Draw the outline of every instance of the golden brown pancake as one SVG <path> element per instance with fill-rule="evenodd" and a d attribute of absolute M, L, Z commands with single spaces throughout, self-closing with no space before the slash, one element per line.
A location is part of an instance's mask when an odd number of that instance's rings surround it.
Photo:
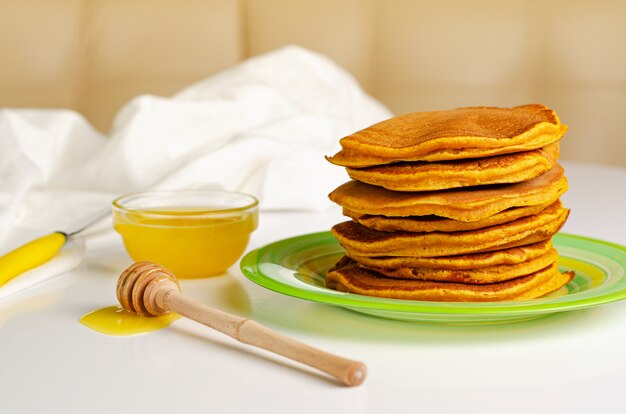
<path fill-rule="evenodd" d="M 401 280 L 384 277 L 376 272 L 359 266 L 348 258 L 344 257 L 332 268 L 326 274 L 326 286 L 336 290 L 364 295 L 399 299 L 437 301 L 475 301 L 479 302 L 492 301 L 530 299 L 540 297 L 552 292 L 567 284 L 573 277 L 573 272 L 560 273 L 556 262 L 549 266 L 531 274 L 502 282 L 486 284 L 469 284 L 416 280 Z"/>
<path fill-rule="evenodd" d="M 562 227 L 569 213 L 558 201 L 537 214 L 499 225 L 476 230 L 459 232 L 436 232 L 424 233 L 402 232 L 382 232 L 370 229 L 352 221 L 345 222 L 334 225 L 331 231 L 350 255 L 365 256 L 399 256 L 432 257 L 456 255 L 476 252 L 496 250 L 528 244 L 544 240 L 552 236 Z"/>
<path fill-rule="evenodd" d="M 435 257 L 395 257 L 391 256 L 373 257 L 354 255 L 347 251 L 346 254 L 355 261 L 368 267 L 377 268 L 395 269 L 405 267 L 424 268 L 436 270 L 443 269 L 449 269 L 468 270 L 494 266 L 515 265 L 535 259 L 547 253 L 552 247 L 552 242 L 550 237 L 543 241 L 516 247 L 493 251 L 460 255 Z"/>
<path fill-rule="evenodd" d="M 560 140 L 568 128 L 561 124 L 555 112 L 545 106 L 533 104 L 510 108 L 480 107 L 459 108 L 455 110 L 411 113 L 395 117 L 371 126 L 339 140 L 343 149 L 328 160 L 335 164 L 348 167 L 365 167 L 403 161 L 441 161 L 484 157 L 526 151 L 543 147 Z"/>
<path fill-rule="evenodd" d="M 554 168 L 531 180 L 519 183 L 437 191 L 419 192 L 398 192 L 355 181 L 351 181 L 340 186 L 329 195 L 330 199 L 344 208 L 363 214 L 398 217 L 434 215 L 467 222 L 478 221 L 513 207 L 534 206 L 556 201 L 567 190 L 567 180 L 564 176 L 562 167 L 557 163 Z"/>
<path fill-rule="evenodd" d="M 561 274 L 558 270 L 558 265 L 554 264 L 557 266 L 557 271 L 554 277 L 548 280 L 548 282 L 538 285 L 515 298 L 514 300 L 527 300 L 539 298 L 554 292 L 565 286 L 568 283 L 575 277 L 575 271 L 567 271 Z"/>
<path fill-rule="evenodd" d="M 513 183 L 530 180 L 544 173 L 554 167 L 559 156 L 559 144 L 555 143 L 541 149 L 497 156 L 459 161 L 431 162 L 406 162 L 358 169 L 354 168 L 347 168 L 348 175 L 355 180 L 397 191 L 429 191 L 471 186 L 494 184 Z"/>
<path fill-rule="evenodd" d="M 554 248 L 543 255 L 531 260 L 525 262 L 512 265 L 503 265 L 461 270 L 455 269 L 434 269 L 403 267 L 396 269 L 374 268 L 369 267 L 369 269 L 377 272 L 384 276 L 399 279 L 411 279 L 476 284 L 494 283 L 508 280 L 533 273 L 542 269 L 552 264 L 558 260 L 558 253 Z"/>
<path fill-rule="evenodd" d="M 549 205 L 543 205 L 523 207 L 516 207 L 505 210 L 487 218 L 472 222 L 466 222 L 433 216 L 397 217 L 389 217 L 377 215 L 370 215 L 357 213 L 345 208 L 343 210 L 344 215 L 369 228 L 381 231 L 396 231 L 425 232 L 440 231 L 444 232 L 463 231 L 473 230 L 500 224 L 539 213 Z"/>

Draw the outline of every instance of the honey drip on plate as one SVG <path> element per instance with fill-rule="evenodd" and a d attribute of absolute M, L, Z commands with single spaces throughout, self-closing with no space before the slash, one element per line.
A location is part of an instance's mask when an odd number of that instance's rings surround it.
<path fill-rule="evenodd" d="M 165 315 L 157 317 L 144 317 L 116 306 L 110 306 L 86 314 L 80 318 L 80 323 L 96 331 L 106 335 L 117 336 L 127 336 L 140 334 L 155 331 L 167 327 L 181 316 L 171 312 Z"/>

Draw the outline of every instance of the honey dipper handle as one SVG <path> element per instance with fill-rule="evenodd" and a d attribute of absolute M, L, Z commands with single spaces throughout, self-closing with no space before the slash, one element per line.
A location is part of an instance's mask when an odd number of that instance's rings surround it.
<path fill-rule="evenodd" d="M 347 359 L 318 349 L 272 330 L 252 320 L 233 315 L 189 300 L 176 290 L 172 290 L 163 295 L 158 295 L 159 306 L 187 317 L 221 332 L 243 343 L 258 347 L 302 363 L 327 373 L 348 386 L 356 386 L 363 382 L 367 373 L 367 369 L 364 363 Z"/>

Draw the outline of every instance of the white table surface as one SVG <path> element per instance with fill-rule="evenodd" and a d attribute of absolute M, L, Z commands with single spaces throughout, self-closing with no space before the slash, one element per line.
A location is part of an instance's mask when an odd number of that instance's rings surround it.
<path fill-rule="evenodd" d="M 283 296 L 250 283 L 235 266 L 226 276 L 180 283 L 184 292 L 195 299 L 230 312 L 251 317 L 268 326 L 330 352 L 367 362 L 370 376 L 361 387 L 345 388 L 320 374 L 272 354 L 243 345 L 223 335 L 188 320 L 180 320 L 165 330 L 133 337 L 108 337 L 95 332 L 78 323 L 80 316 L 92 310 L 115 304 L 115 281 L 120 271 L 131 263 L 118 240 L 111 249 L 93 248 L 78 269 L 0 304 L 0 413 L 58 412 L 63 413 L 249 413 L 387 413 L 405 411 L 426 413 L 439 412 L 544 412 L 557 413 L 626 412 L 626 301 L 509 325 L 463 327 L 412 323 L 377 318 L 334 307 Z M 573 211 L 563 231 L 602 239 L 626 245 L 626 169 L 565 162 L 571 190 L 562 199 Z M 263 213 L 259 229 L 254 233 L 249 250 L 285 237 L 327 229 L 341 219 L 336 208 L 326 213 Z"/>

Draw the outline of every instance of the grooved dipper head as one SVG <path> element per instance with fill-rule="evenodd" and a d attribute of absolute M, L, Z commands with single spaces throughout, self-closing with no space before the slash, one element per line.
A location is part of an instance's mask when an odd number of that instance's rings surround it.
<path fill-rule="evenodd" d="M 157 316 L 162 315 L 168 312 L 159 301 L 158 294 L 174 289 L 178 291 L 180 290 L 176 276 L 169 270 L 159 265 L 149 262 L 136 262 L 123 271 L 118 280 L 116 291 L 117 297 L 120 303 L 124 309 L 137 313 L 143 316 Z"/>

